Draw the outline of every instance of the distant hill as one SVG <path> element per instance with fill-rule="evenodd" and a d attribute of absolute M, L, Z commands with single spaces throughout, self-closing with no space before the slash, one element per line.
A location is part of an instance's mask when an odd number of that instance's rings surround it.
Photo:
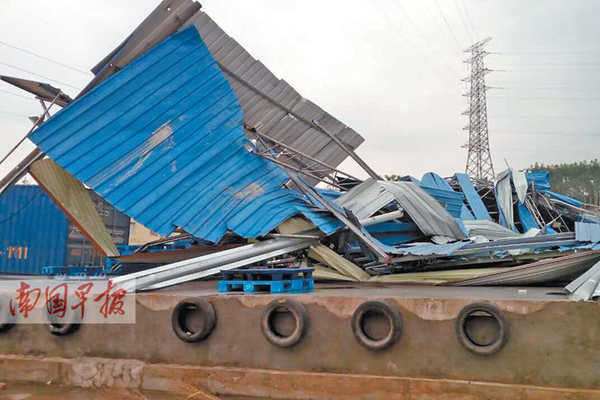
<path fill-rule="evenodd" d="M 530 168 L 533 170 L 548 170 L 551 174 L 551 185 L 553 190 L 581 200 L 587 203 L 596 204 L 600 204 L 600 163 L 597 158 L 593 160 L 570 163 L 555 164 L 547 165 L 536 163 Z"/>

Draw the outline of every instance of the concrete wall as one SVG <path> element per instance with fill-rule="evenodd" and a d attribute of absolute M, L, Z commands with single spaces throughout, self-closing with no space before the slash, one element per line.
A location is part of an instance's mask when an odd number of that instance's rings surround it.
<path fill-rule="evenodd" d="M 70 336 L 52 336 L 44 325 L 18 325 L 0 336 L 0 353 L 63 358 L 98 357 L 118 359 L 134 359 L 148 363 L 168 363 L 195 366 L 244 368 L 315 373 L 331 373 L 471 381 L 581 389 L 600 389 L 600 337 L 598 333 L 600 304 L 588 302 L 582 303 L 533 299 L 483 299 L 498 306 L 503 312 L 510 326 L 510 340 L 500 352 L 491 356 L 481 356 L 469 352 L 457 341 L 454 324 L 456 316 L 465 305 L 482 299 L 457 296 L 445 298 L 416 298 L 397 296 L 377 296 L 378 290 L 353 292 L 333 289 L 318 295 L 295 295 L 295 299 L 303 303 L 309 313 L 310 323 L 306 336 L 293 348 L 278 348 L 269 343 L 261 333 L 260 322 L 265 306 L 275 297 L 270 295 L 236 296 L 208 295 L 207 299 L 214 305 L 217 315 L 217 326 L 205 341 L 197 343 L 185 343 L 175 336 L 171 327 L 171 310 L 179 300 L 192 294 L 174 291 L 137 295 L 137 323 L 133 325 L 85 325 Z M 402 336 L 394 346 L 381 352 L 372 352 L 358 344 L 350 328 L 352 312 L 364 301 L 383 298 L 396 303 L 402 312 L 404 323 Z"/>

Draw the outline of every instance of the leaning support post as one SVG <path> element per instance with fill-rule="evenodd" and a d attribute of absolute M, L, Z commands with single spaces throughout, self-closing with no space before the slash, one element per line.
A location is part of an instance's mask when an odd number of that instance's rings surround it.
<path fill-rule="evenodd" d="M 334 135 L 327 130 L 317 121 L 313 120 L 313 124 L 321 131 L 326 135 L 332 139 L 338 146 L 358 163 L 367 173 L 370 177 L 377 180 L 383 179 L 371 169 L 354 151 L 350 149 L 343 143 Z"/>
<path fill-rule="evenodd" d="M 0 195 L 10 186 L 24 175 L 31 164 L 44 156 L 44 154 L 37 148 L 31 153 L 4 178 L 0 182 Z M 29 136 L 45 119 L 46 116 L 50 117 L 49 111 L 56 102 L 62 93 L 60 89 L 57 94 L 47 108 L 44 103 L 40 98 L 41 105 L 42 103 L 43 112 L 25 136 L 0 160 L 1 165 Z"/>

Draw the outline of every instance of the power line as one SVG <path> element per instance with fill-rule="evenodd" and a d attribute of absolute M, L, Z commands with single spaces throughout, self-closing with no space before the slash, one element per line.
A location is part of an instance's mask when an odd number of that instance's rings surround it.
<path fill-rule="evenodd" d="M 468 37 L 469 37 L 472 42 L 476 41 L 475 40 L 473 35 L 469 29 L 466 22 L 465 17 L 464 17 L 459 5 L 458 0 L 454 0 L 454 4 L 462 24 Z"/>
<path fill-rule="evenodd" d="M 37 101 L 35 98 L 29 97 L 11 92 L 6 90 L 0 89 L 0 92 L 4 93 L 21 98 L 32 101 L 37 102 Z"/>
<path fill-rule="evenodd" d="M 415 33 L 419 36 L 422 41 L 426 44 L 430 42 L 421 31 L 419 27 L 403 5 L 401 1 L 392 1 L 392 4 L 400 10 L 402 16 L 412 27 Z M 436 64 L 429 59 L 429 54 L 423 50 L 423 47 L 412 45 L 412 47 L 416 49 L 423 55 L 427 62 L 431 64 L 435 70 L 437 72 L 441 75 L 440 71 L 435 66 Z M 459 72 L 446 62 L 445 62 L 447 68 L 455 74 Z M 389 16 L 385 13 L 382 13 L 385 15 L 386 19 L 390 25 L 395 25 L 390 22 Z"/>
<path fill-rule="evenodd" d="M 583 50 L 561 51 L 563 50 L 551 51 L 526 50 L 520 51 L 493 51 L 489 53 L 492 55 L 552 55 L 562 55 L 585 54 L 596 54 L 600 53 L 600 49 L 591 49 L 587 50 Z"/>
<path fill-rule="evenodd" d="M 462 51 L 462 47 L 450 26 L 450 25 L 443 11 L 438 2 L 438 0 L 434 0 L 435 5 L 436 5 L 441 16 L 447 28 L 455 42 L 457 46 L 459 53 Z"/>
<path fill-rule="evenodd" d="M 56 64 L 68 69 L 88 75 L 92 74 L 91 72 L 75 67 L 66 64 L 59 61 L 54 60 L 26 49 L 7 43 L 3 41 L 0 41 L 0 44 L 5 46 L 22 52 L 36 57 L 43 60 Z"/>
<path fill-rule="evenodd" d="M 20 114 L 7 111 L 1 110 L 0 109 L 0 113 L 3 114 L 11 115 L 15 116 L 28 118 L 28 116 L 23 114 Z"/>
<path fill-rule="evenodd" d="M 473 32 L 474 33 L 476 37 L 479 36 L 476 29 L 475 30 L 475 26 L 472 20 L 469 12 L 465 0 L 462 0 L 462 2 L 466 17 L 467 17 L 467 21 L 469 22 Z"/>
<path fill-rule="evenodd" d="M 405 43 L 412 47 L 420 53 L 423 57 L 424 61 L 430 64 L 433 72 L 435 72 L 442 81 L 445 81 L 447 77 L 438 69 L 436 64 L 430 59 L 428 53 L 425 52 L 421 46 L 418 46 L 407 40 L 403 43 Z M 379 12 L 383 15 L 385 19 L 387 24 L 393 29 L 397 31 L 401 35 L 403 35 L 401 31 L 391 19 L 387 13 L 379 9 L 376 2 L 372 2 L 373 7 L 377 8 Z M 405 19 L 413 26 L 414 32 L 423 37 L 422 33 L 418 30 L 416 25 L 407 13 L 405 9 L 401 5 L 393 2 L 400 10 Z M 458 72 L 448 65 L 448 69 L 454 73 Z"/>
<path fill-rule="evenodd" d="M 541 118 L 546 119 L 550 118 L 557 119 L 569 119 L 590 120 L 600 120 L 600 116 L 585 116 L 563 115 L 554 115 L 548 114 L 544 115 L 538 114 L 532 115 L 490 115 L 488 119 L 532 119 Z"/>
<path fill-rule="evenodd" d="M 548 97 L 550 96 L 542 97 L 534 97 L 514 95 L 509 96 L 507 95 L 497 95 L 491 94 L 487 97 L 500 98 L 504 98 L 514 100 L 512 99 L 521 100 L 548 100 L 552 101 L 557 100 L 571 100 L 592 101 L 599 101 L 600 97 Z"/>
<path fill-rule="evenodd" d="M 600 137 L 600 133 L 581 133 L 577 134 L 573 133 L 569 133 L 562 131 L 552 131 L 548 132 L 538 131 L 527 131 L 523 132 L 513 131 L 499 131 L 501 132 L 494 131 L 494 135 L 508 135 L 531 136 L 546 136 L 544 135 L 553 136 L 558 135 L 568 137 L 579 137 L 583 136 L 588 137 L 588 136 L 593 137 Z M 560 145 L 563 146 L 562 142 Z"/>
<path fill-rule="evenodd" d="M 81 88 L 74 86 L 70 84 L 53 79 L 27 70 L 20 67 L 9 64 L 8 63 L 0 62 L 0 65 L 3 65 L 13 69 L 33 75 L 65 86 L 67 86 L 77 90 L 81 90 Z"/>

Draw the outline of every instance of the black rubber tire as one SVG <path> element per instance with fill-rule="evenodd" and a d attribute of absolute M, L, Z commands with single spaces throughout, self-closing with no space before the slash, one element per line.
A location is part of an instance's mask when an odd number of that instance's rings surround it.
<path fill-rule="evenodd" d="M 49 322 L 47 326 L 51 334 L 59 336 L 68 335 L 78 330 L 81 323 L 81 314 L 80 310 L 73 310 L 69 305 L 63 318 L 59 318 L 52 314 L 48 314 L 46 309 L 46 317 Z M 73 304 L 77 299 L 73 297 L 69 297 L 66 304 Z"/>
<path fill-rule="evenodd" d="M 502 349 L 509 339 L 509 326 L 503 314 L 498 308 L 491 304 L 485 303 L 473 303 L 464 307 L 457 316 L 455 328 L 458 340 L 466 349 L 476 354 L 486 356 L 492 355 L 498 352 Z M 476 343 L 470 338 L 465 330 L 465 323 L 467 318 L 472 314 L 479 311 L 487 313 L 494 317 L 498 323 L 500 331 L 498 339 L 494 342 L 488 345 L 480 345 Z"/>
<path fill-rule="evenodd" d="M 203 298 L 186 298 L 178 303 L 173 310 L 171 317 L 172 328 L 177 337 L 183 341 L 192 343 L 203 340 L 209 336 L 213 330 L 216 324 L 216 314 L 213 305 Z M 186 327 L 184 321 L 185 313 L 191 309 L 195 309 L 200 312 L 204 320 L 202 329 L 196 332 L 192 332 Z"/>
<path fill-rule="evenodd" d="M 403 324 L 402 316 L 398 308 L 394 303 L 383 301 L 367 301 L 359 306 L 353 314 L 351 325 L 354 334 L 359 343 L 368 349 L 374 351 L 381 351 L 393 345 L 401 336 Z M 363 319 L 368 312 L 372 312 L 382 314 L 386 317 L 390 325 L 390 329 L 387 335 L 383 338 L 379 340 L 375 340 L 371 338 L 364 332 L 363 325 Z"/>
<path fill-rule="evenodd" d="M 261 329 L 266 339 L 273 344 L 279 347 L 285 348 L 294 346 L 302 339 L 308 327 L 309 320 L 307 311 L 303 305 L 297 301 L 289 298 L 278 298 L 269 303 L 262 317 L 261 325 Z M 270 323 L 270 318 L 273 313 L 287 311 L 291 313 L 295 321 L 295 327 L 293 332 L 288 336 L 282 336 L 274 331 Z"/>
<path fill-rule="evenodd" d="M 6 295 L 0 295 L 0 332 L 4 332 L 10 330 L 14 325 L 14 317 L 10 313 L 9 304 L 10 298 Z"/>

